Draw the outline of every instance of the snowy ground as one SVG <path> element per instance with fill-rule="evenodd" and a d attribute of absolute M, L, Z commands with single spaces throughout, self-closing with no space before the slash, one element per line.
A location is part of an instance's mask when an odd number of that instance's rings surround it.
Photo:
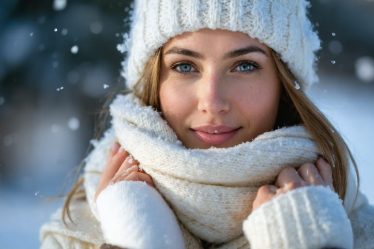
<path fill-rule="evenodd" d="M 354 84 L 349 84 L 351 80 L 358 81 L 354 79 L 344 79 L 330 76 L 328 77 L 321 77 L 321 83 L 316 85 L 311 88 L 309 93 L 311 97 L 321 109 L 333 122 L 342 133 L 350 146 L 357 159 L 361 176 L 361 181 L 362 191 L 367 195 L 370 202 L 374 204 L 374 189 L 370 184 L 374 176 L 374 164 L 371 158 L 374 146 L 374 134 L 373 130 L 374 116 L 374 85 L 357 82 Z M 1 222 L 0 231 L 0 244 L 2 249 L 33 248 L 39 248 L 38 234 L 41 224 L 46 221 L 51 213 L 57 206 L 61 205 L 61 200 L 56 202 L 48 202 L 41 196 L 32 192 L 28 193 L 19 193 L 12 191 L 3 190 L 0 191 L 0 218 Z M 40 189 L 41 194 L 45 190 Z"/>
<path fill-rule="evenodd" d="M 358 81 L 354 78 L 343 78 L 335 76 L 321 76 L 321 82 L 310 89 L 309 94 L 312 99 L 317 105 L 327 116 L 341 133 L 348 144 L 357 162 L 359 169 L 361 184 L 361 191 L 366 194 L 371 204 L 374 204 L 374 188 L 372 184 L 374 177 L 374 162 L 373 158 L 374 138 L 374 84 L 366 84 Z"/>
<path fill-rule="evenodd" d="M 39 248 L 39 229 L 43 222 L 47 220 L 52 212 L 62 203 L 61 201 L 53 202 L 49 202 L 42 197 L 39 197 L 32 194 L 19 193 L 7 191 L 8 192 L 0 191 L 0 218 L 1 222 L 0 229 L 0 248 L 3 249 L 35 249 Z"/>

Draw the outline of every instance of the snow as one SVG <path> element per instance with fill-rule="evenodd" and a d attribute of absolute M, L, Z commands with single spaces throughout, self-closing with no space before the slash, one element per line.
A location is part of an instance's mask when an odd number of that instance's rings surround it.
<path fill-rule="evenodd" d="M 68 29 L 64 28 L 65 29 L 62 29 L 61 33 L 64 37 L 65 36 L 68 34 Z"/>
<path fill-rule="evenodd" d="M 24 185 L 31 189 L 27 193 L 9 189 L 0 188 L 0 211 L 2 223 L 7 226 L 0 226 L 0 243 L 2 249 L 25 248 L 39 248 L 38 236 L 41 225 L 48 220 L 51 213 L 58 207 L 62 205 L 62 200 L 55 202 L 47 202 L 45 196 L 47 190 L 55 194 L 59 192 L 50 188 L 57 188 L 49 183 L 44 186 L 34 186 L 32 185 L 41 182 L 41 178 L 35 177 L 38 175 L 44 179 L 49 179 L 57 185 L 61 184 L 63 178 L 67 175 L 68 170 L 59 170 L 55 162 L 63 150 L 65 155 L 73 155 L 77 150 L 78 139 L 76 135 L 58 124 L 65 124 L 67 119 L 61 119 L 48 124 L 27 125 L 33 132 L 33 137 L 29 140 L 38 146 L 31 147 L 26 144 L 17 148 L 17 154 L 22 154 L 17 165 L 27 165 L 35 171 L 43 172 L 43 174 L 36 174 L 28 179 L 24 179 Z M 374 170 L 372 157 L 374 145 L 374 134 L 373 130 L 374 117 L 373 113 L 374 107 L 374 84 L 364 84 L 355 78 L 321 75 L 321 83 L 313 85 L 307 93 L 311 98 L 333 123 L 348 143 L 357 161 L 361 176 L 361 190 L 368 198 L 370 202 L 374 205 L 374 189 L 371 184 L 374 178 Z M 71 114 L 67 116 L 73 124 L 80 120 Z M 53 111 L 61 118 L 61 113 L 67 113 L 61 110 Z M 16 134 L 7 134 L 12 140 L 17 139 Z M 47 128 L 55 132 L 50 135 L 45 132 Z M 36 162 L 31 162 L 29 154 L 36 158 Z M 74 165 L 74 162 L 68 161 L 66 165 Z M 53 143 L 44 143 L 40 141 L 49 141 Z M 18 236 L 21 240 L 15 239 L 14 235 Z M 38 169 L 34 165 L 38 165 L 42 168 Z M 103 88 L 102 80 L 99 87 Z"/>
<path fill-rule="evenodd" d="M 75 46 L 72 46 L 70 50 L 72 54 L 77 54 L 79 50 L 79 47 L 77 45 L 73 45 Z"/>
<path fill-rule="evenodd" d="M 94 34 L 100 34 L 102 32 L 103 28 L 103 26 L 101 22 L 97 21 L 92 23 L 91 23 L 89 27 L 91 32 Z"/>
<path fill-rule="evenodd" d="M 59 125 L 55 124 L 54 123 L 51 127 L 51 132 L 54 133 L 58 133 L 61 129 Z"/>
<path fill-rule="evenodd" d="M 365 56 L 358 59 L 355 64 L 355 68 L 357 77 L 362 81 L 367 83 L 371 83 L 374 82 L 374 59 L 368 56 Z"/>
<path fill-rule="evenodd" d="M 75 117 L 71 117 L 68 122 L 68 126 L 71 130 L 75 131 L 79 129 L 80 125 L 80 123 L 79 119 L 78 119 Z"/>
<path fill-rule="evenodd" d="M 374 204 L 374 189 L 372 185 L 372 179 L 374 179 L 373 155 L 374 141 L 374 134 L 373 130 L 374 118 L 373 109 L 374 111 L 374 84 L 364 84 L 355 78 L 348 78 L 347 76 L 327 75 L 321 75 L 321 82 L 312 86 L 308 93 L 313 101 L 327 117 L 341 134 L 350 148 L 357 162 L 360 174 L 361 186 L 361 190 L 368 198 L 370 203 Z"/>
<path fill-rule="evenodd" d="M 299 90 L 301 88 L 299 83 L 296 81 L 294 81 L 294 85 L 295 89 Z"/>
<path fill-rule="evenodd" d="M 5 191 L 3 188 L 0 192 L 1 199 L 0 206 L 1 220 L 2 224 L 0 227 L 0 240 L 2 249 L 27 248 L 39 248 L 39 230 L 42 224 L 48 220 L 52 212 L 58 207 L 62 205 L 62 201 L 54 202 L 48 201 L 47 198 L 40 196 L 40 194 L 20 194 L 19 192 Z"/>
<path fill-rule="evenodd" d="M 67 5 L 67 1 L 65 0 L 54 0 L 53 5 L 53 9 L 56 11 L 60 11 L 64 9 L 65 9 L 66 5 Z"/>
<path fill-rule="evenodd" d="M 337 54 L 341 54 L 343 50 L 343 46 L 341 42 L 337 40 L 333 40 L 329 42 L 328 47 L 329 51 L 334 54 L 337 55 Z"/>

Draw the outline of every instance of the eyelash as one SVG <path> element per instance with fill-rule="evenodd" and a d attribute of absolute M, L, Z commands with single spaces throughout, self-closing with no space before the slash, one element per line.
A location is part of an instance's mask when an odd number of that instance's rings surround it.
<path fill-rule="evenodd" d="M 182 61 L 184 62 L 179 62 L 172 65 L 170 68 L 174 71 L 178 73 L 184 74 L 193 73 L 195 72 L 186 72 L 178 71 L 177 68 L 182 65 L 189 65 L 195 68 L 195 66 L 193 65 L 194 64 L 187 61 Z"/>
<path fill-rule="evenodd" d="M 248 64 L 254 68 L 248 72 L 242 72 L 245 73 L 250 73 L 255 71 L 261 69 L 261 67 L 256 62 L 248 60 L 241 60 L 243 61 L 239 61 L 234 67 L 235 68 L 239 66 L 244 64 Z"/>
<path fill-rule="evenodd" d="M 253 69 L 249 71 L 243 72 L 244 73 L 251 73 L 256 70 L 261 69 L 261 67 L 255 62 L 247 60 L 242 60 L 244 61 L 240 61 L 233 67 L 234 69 L 241 65 L 245 64 L 249 64 Z M 194 68 L 196 68 L 193 63 L 187 61 L 185 62 L 181 62 L 174 64 L 170 67 L 171 69 L 178 73 L 184 74 L 195 73 L 195 71 L 187 72 L 178 71 L 177 68 L 182 65 L 189 65 Z"/>

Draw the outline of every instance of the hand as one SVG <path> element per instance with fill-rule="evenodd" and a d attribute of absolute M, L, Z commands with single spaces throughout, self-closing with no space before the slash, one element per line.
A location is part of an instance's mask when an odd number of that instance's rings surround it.
<path fill-rule="evenodd" d="M 314 185 L 321 185 L 328 186 L 334 191 L 333 182 L 331 166 L 321 157 L 316 161 L 316 165 L 311 163 L 307 163 L 303 164 L 300 168 L 296 170 L 295 168 L 289 167 L 284 168 L 279 174 L 275 183 L 275 185 L 264 185 L 259 188 L 256 197 L 254 201 L 252 210 L 254 210 L 264 203 L 281 194 L 294 189 L 305 186 Z"/>
<path fill-rule="evenodd" d="M 94 197 L 95 201 L 97 197 L 109 184 L 113 184 L 120 181 L 142 181 L 146 182 L 146 183 L 154 188 L 154 184 L 152 178 L 142 170 L 138 167 L 139 163 L 132 158 L 123 148 L 120 148 L 120 145 L 117 141 L 113 146 L 109 158 L 109 160 L 101 176 L 99 184 Z"/>

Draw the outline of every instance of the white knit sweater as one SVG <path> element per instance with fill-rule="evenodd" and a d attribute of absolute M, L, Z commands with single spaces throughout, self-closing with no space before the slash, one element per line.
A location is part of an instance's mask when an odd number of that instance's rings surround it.
<path fill-rule="evenodd" d="M 374 207 L 368 204 L 366 199 L 361 193 L 355 207 L 349 214 L 349 218 L 353 232 L 354 246 L 351 246 L 351 235 L 346 238 L 344 233 L 350 225 L 345 222 L 337 222 L 346 226 L 340 227 L 333 223 L 329 224 L 329 220 L 339 219 L 342 211 L 341 203 L 334 194 L 319 187 L 311 187 L 291 191 L 274 199 L 255 210 L 244 223 L 243 230 L 250 241 L 252 248 L 271 249 L 276 248 L 321 248 L 329 246 L 328 242 L 323 242 L 320 238 L 332 239 L 333 241 L 340 240 L 349 244 L 341 248 L 369 249 L 374 248 Z M 72 211 L 72 217 L 76 224 L 68 222 L 68 227 L 64 226 L 61 220 L 61 209 L 57 210 L 52 216 L 49 222 L 43 225 L 40 232 L 41 249 L 92 249 L 97 248 L 104 243 L 115 243 L 115 241 L 105 240 L 99 224 L 85 200 L 73 202 Z M 150 192 L 154 190 L 147 186 L 136 183 L 121 182 L 107 189 L 105 194 L 101 196 L 102 200 L 109 198 L 123 189 L 130 191 L 136 191 L 143 188 Z M 128 227 L 139 227 L 139 219 L 128 216 Z M 306 239 L 313 243 L 305 247 L 296 245 L 288 247 L 291 243 L 302 243 Z M 155 245 L 163 238 L 153 235 L 156 241 L 144 248 L 159 248 L 151 245 Z M 248 241 L 237 241 L 233 248 L 241 248 Z M 138 242 L 123 234 L 122 238 L 123 242 L 129 239 L 126 243 Z M 115 228 L 124 224 L 118 224 L 118 226 L 109 227 L 103 233 L 111 233 Z M 200 244 L 189 244 L 185 248 L 201 248 Z M 118 219 L 114 220 L 109 218 L 106 224 L 115 224 Z M 121 216 L 127 214 L 126 210 L 122 210 Z M 287 224 L 283 221 L 287 217 Z M 320 202 L 314 202 L 317 198 Z M 332 233 L 328 228 L 333 229 Z M 144 202 L 143 206 L 148 205 Z"/>
<path fill-rule="evenodd" d="M 224 216 L 235 214 L 242 227 L 245 236 L 230 239 L 216 248 L 321 248 L 326 247 L 353 248 L 353 236 L 355 241 L 355 248 L 372 248 L 373 240 L 371 235 L 374 231 L 374 208 L 368 205 L 366 200 L 361 194 L 352 209 L 353 193 L 355 189 L 355 182 L 350 177 L 345 203 L 345 210 L 337 195 L 325 187 L 304 187 L 284 194 L 266 203 L 242 219 L 240 214 L 233 211 L 221 212 L 231 206 L 226 197 L 221 199 L 208 209 L 197 207 L 196 212 L 210 212 L 216 215 L 207 224 L 204 216 L 196 216 L 185 211 L 191 210 L 194 200 L 180 200 L 176 204 L 163 188 L 159 188 L 177 213 L 178 219 L 158 191 L 143 183 L 135 182 L 121 182 L 108 186 L 98 197 L 97 206 L 92 201 L 103 165 L 106 161 L 110 146 L 121 132 L 117 130 L 116 137 L 112 132 L 107 132 L 103 139 L 94 142 L 95 148 L 86 161 L 85 188 L 88 204 L 84 201 L 76 201 L 73 205 L 73 217 L 79 221 L 65 228 L 58 216 L 60 211 L 53 216 L 51 221 L 43 226 L 41 230 L 42 248 L 93 248 L 105 242 L 128 248 L 202 248 L 200 241 L 190 233 L 189 229 L 199 237 L 214 241 L 222 238 L 219 231 L 206 234 L 206 225 L 213 226 L 215 230 L 228 225 L 236 227 L 236 223 Z M 169 187 L 176 182 L 171 178 L 164 181 L 145 165 L 145 171 L 153 176 L 157 186 L 162 187 L 162 183 L 167 183 Z M 114 121 L 114 126 L 123 127 L 122 121 L 127 118 L 111 112 L 119 117 L 120 123 Z M 243 206 L 250 206 L 254 196 L 249 195 Z M 266 144 L 271 141 L 272 133 L 264 137 Z M 221 184 L 228 182 L 232 184 L 230 188 L 236 188 L 232 180 L 225 179 Z M 200 225 L 196 228 L 191 220 L 194 216 Z M 131 119 L 131 121 L 143 125 L 147 122 Z M 166 130 L 158 123 L 153 129 Z M 192 180 L 187 186 L 187 190 L 195 184 Z M 174 151 L 176 161 L 178 161 L 178 150 Z M 245 145 L 230 151 L 230 153 L 244 147 Z M 249 148 L 256 147 L 253 141 Z M 212 180 L 209 177 L 198 181 Z M 136 114 L 144 111 L 135 109 Z M 262 178 L 261 174 L 252 179 Z M 211 200 L 207 199 L 206 205 L 210 204 Z M 138 155 L 143 160 L 147 161 L 142 155 Z M 153 115 L 142 115 L 147 118 Z M 260 145 L 265 143 L 259 139 Z M 309 147 L 303 147 L 306 152 Z M 222 194 L 218 190 L 215 194 Z M 184 177 L 184 173 L 178 177 Z M 183 206 L 178 205 L 182 201 Z M 222 233 L 229 234 L 231 231 Z M 238 201 L 234 198 L 234 203 Z"/>

